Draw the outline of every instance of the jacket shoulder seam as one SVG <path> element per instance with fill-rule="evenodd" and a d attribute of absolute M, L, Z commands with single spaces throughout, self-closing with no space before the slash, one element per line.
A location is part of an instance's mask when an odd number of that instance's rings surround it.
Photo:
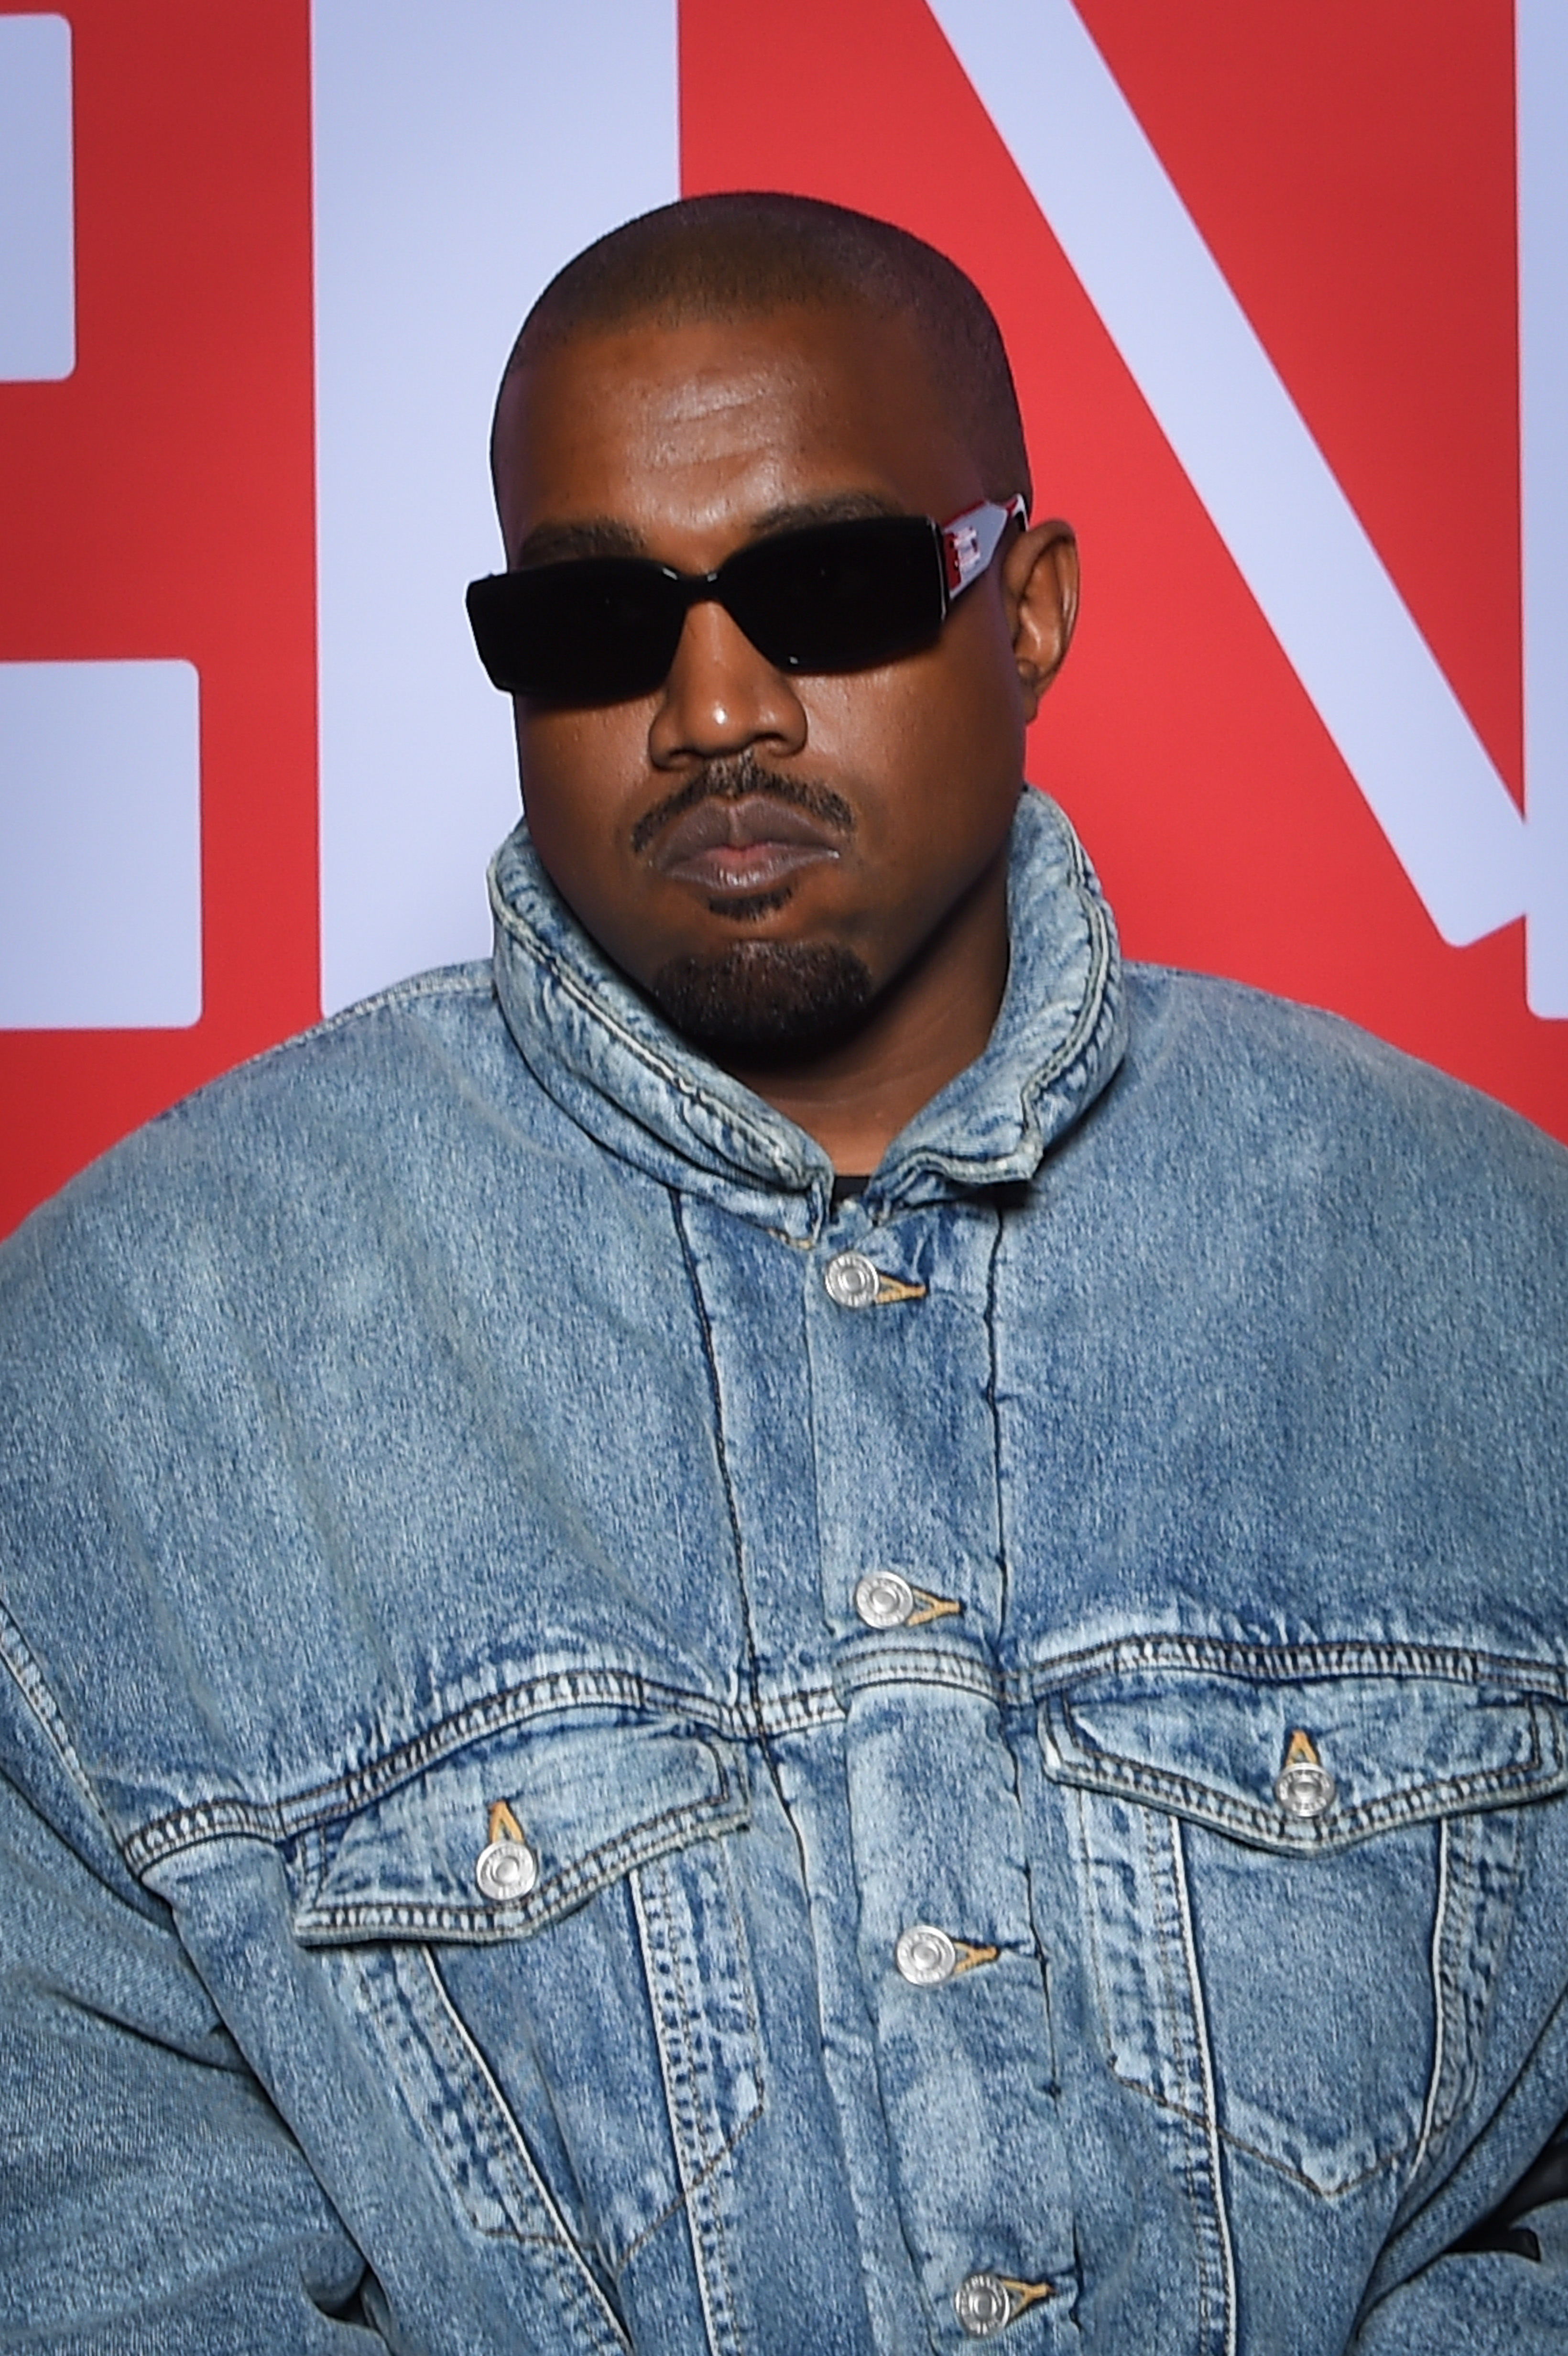
<path fill-rule="evenodd" d="M 495 995 L 491 966 L 488 959 L 464 965 L 435 969 L 400 980 L 263 1048 L 215 1074 L 210 1080 L 155 1115 L 144 1126 L 151 1130 L 184 1112 L 193 1102 L 229 1082 L 357 1026 L 363 1019 L 433 1000 L 464 998 L 487 999 Z"/>
<path fill-rule="evenodd" d="M 0 1598 L 0 1660 L 10 1676 L 34 1721 L 37 1724 L 71 1783 L 120 1855 L 124 1852 L 72 1740 L 67 1723 L 41 1666 L 12 1613 Z"/>

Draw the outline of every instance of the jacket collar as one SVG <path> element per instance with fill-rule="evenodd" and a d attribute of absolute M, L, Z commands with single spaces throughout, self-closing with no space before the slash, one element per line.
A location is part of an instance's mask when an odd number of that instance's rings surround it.
<path fill-rule="evenodd" d="M 489 872 L 497 997 L 514 1042 L 535 1077 L 572 1119 L 610 1151 L 656 1179 L 807 1244 L 827 1218 L 833 1173 L 824 1151 L 804 1131 L 685 1042 L 605 958 L 553 891 L 521 822 L 497 851 Z M 895 1139 L 867 1194 L 891 1210 L 1031 1176 L 1047 1147 L 1076 1120 L 1108 1084 L 1124 1053 L 1121 968 L 1113 919 L 1074 831 L 1055 804 L 1028 789 L 1014 825 L 1009 878 L 1010 969 L 1003 1003 L 988 1047 Z"/>

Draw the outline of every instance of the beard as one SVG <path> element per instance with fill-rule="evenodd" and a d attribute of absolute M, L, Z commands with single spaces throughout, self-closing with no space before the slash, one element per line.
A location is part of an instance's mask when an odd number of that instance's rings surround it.
<path fill-rule="evenodd" d="M 874 995 L 869 970 L 854 952 L 831 944 L 739 939 L 717 953 L 672 958 L 653 975 L 646 992 L 667 1020 L 692 1043 L 711 1053 L 784 1064 L 829 1046 L 856 1028 Z M 644 817 L 631 837 L 634 852 L 646 851 L 667 823 L 705 800 L 737 801 L 757 795 L 805 810 L 848 840 L 854 833 L 855 819 L 850 804 L 821 783 L 773 772 L 749 749 L 732 758 L 717 758 Z M 782 904 L 788 893 L 763 892 L 751 899 L 728 895 L 725 912 L 737 919 Z"/>
<path fill-rule="evenodd" d="M 683 958 L 670 961 L 653 977 L 648 993 L 673 1025 L 700 1048 L 786 1062 L 834 1044 L 856 1028 L 872 1001 L 872 982 L 869 969 L 855 953 L 832 944 L 738 941 L 716 956 Z"/>

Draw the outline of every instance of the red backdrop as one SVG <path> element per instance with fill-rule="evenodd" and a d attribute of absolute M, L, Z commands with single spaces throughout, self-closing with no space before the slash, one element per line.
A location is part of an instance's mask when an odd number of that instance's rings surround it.
<path fill-rule="evenodd" d="M 0 383 L 0 659 L 185 657 L 201 674 L 204 1015 L 186 1030 L 0 1033 L 0 1226 L 6 1226 L 117 1137 L 227 1065 L 312 1020 L 318 1009 L 309 48 L 307 0 L 70 1 L 74 75 L 78 361 L 62 383 Z"/>
<path fill-rule="evenodd" d="M 205 1012 L 189 1031 L 0 1033 L 0 1227 L 132 1126 L 227 1064 L 312 1019 L 318 999 L 309 6 L 302 0 L 69 0 L 74 47 L 78 368 L 63 383 L 0 384 L 0 660 L 184 656 L 201 671 Z M 1568 1026 L 1526 1010 L 1521 924 L 1459 951 L 1442 943 L 923 0 L 681 0 L 680 164 L 686 188 L 783 185 L 887 213 L 949 249 L 991 296 L 1013 350 L 1034 452 L 1038 510 L 1068 514 L 1083 540 L 1086 599 L 1078 645 L 1036 731 L 1031 772 L 1070 808 L 1108 883 L 1131 953 L 1216 969 L 1340 1011 L 1500 1096 L 1568 1139 Z M 1312 11 L 1257 7 L 1251 0 L 1080 0 L 1080 9 L 1513 793 L 1522 790 L 1512 13 L 1507 0 L 1448 0 L 1437 33 L 1424 0 L 1320 0 Z"/>
<path fill-rule="evenodd" d="M 1459 951 L 1441 941 L 922 0 L 774 0 L 737 11 L 720 0 L 684 0 L 682 154 L 688 189 L 778 183 L 887 214 L 945 247 L 981 284 L 1002 320 L 1024 399 L 1039 511 L 1067 514 L 1082 536 L 1085 588 L 1080 638 L 1034 734 L 1031 774 L 1069 807 L 1106 880 L 1131 953 L 1231 973 L 1342 1012 L 1506 1099 L 1568 1138 L 1568 1024 L 1534 1018 L 1525 1007 L 1522 923 Z M 1522 773 L 1512 12 L 1494 0 L 1453 0 L 1437 37 L 1422 0 L 1328 0 L 1309 11 L 1259 8 L 1249 0 L 1080 0 L 1080 8 L 1517 798 Z M 733 91 L 767 92 L 767 103 L 726 103 Z"/>

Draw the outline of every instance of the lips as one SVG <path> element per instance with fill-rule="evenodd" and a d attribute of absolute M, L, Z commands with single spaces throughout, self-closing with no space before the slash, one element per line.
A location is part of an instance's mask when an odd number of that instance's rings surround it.
<path fill-rule="evenodd" d="M 664 833 L 652 857 L 655 869 L 672 880 L 694 884 L 709 894 L 751 894 L 769 890 L 808 867 L 838 860 L 842 840 L 829 825 L 803 809 L 767 796 L 753 795 L 736 801 L 709 798 L 677 817 Z"/>

